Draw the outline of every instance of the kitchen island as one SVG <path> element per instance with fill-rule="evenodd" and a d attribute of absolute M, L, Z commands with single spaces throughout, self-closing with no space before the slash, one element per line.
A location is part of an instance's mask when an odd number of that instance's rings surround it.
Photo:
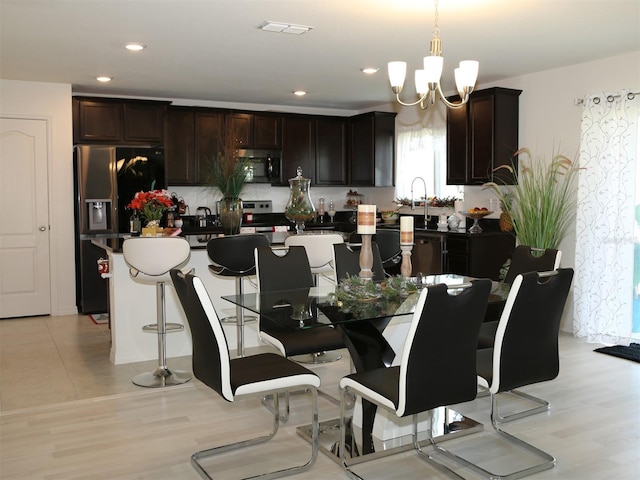
<path fill-rule="evenodd" d="M 110 361 L 115 364 L 123 364 L 158 359 L 157 335 L 153 332 L 143 332 L 142 326 L 156 324 L 156 290 L 153 286 L 136 282 L 129 276 L 129 268 L 122 253 L 122 245 L 127 236 L 120 236 L 116 238 L 97 238 L 92 240 L 93 244 L 104 249 L 109 261 L 109 273 L 103 275 L 109 281 L 109 309 L 111 332 L 111 342 Z M 185 236 L 191 246 L 190 258 L 183 268 L 194 269 L 196 274 L 201 278 L 214 304 L 216 311 L 220 318 L 235 314 L 235 307 L 219 297 L 235 294 L 235 278 L 214 276 L 208 269 L 210 263 L 206 248 L 207 242 L 217 234 L 202 234 Z M 185 325 L 185 329 L 168 333 L 166 343 L 167 358 L 190 355 L 192 351 L 191 337 L 185 316 L 175 291 L 171 287 L 166 289 L 165 297 L 167 322 L 179 323 Z M 245 348 L 259 345 L 256 322 L 245 324 Z M 235 322 L 223 324 L 230 350 L 237 349 Z M 290 232 L 266 233 L 273 245 L 282 244 Z M 255 292 L 255 283 L 252 276 L 245 279 L 245 289 L 246 293 Z"/>

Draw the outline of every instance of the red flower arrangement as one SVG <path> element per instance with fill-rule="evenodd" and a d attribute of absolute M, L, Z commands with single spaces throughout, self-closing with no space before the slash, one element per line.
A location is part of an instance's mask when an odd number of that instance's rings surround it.
<path fill-rule="evenodd" d="M 158 221 L 162 218 L 164 211 L 173 206 L 173 202 L 170 196 L 166 190 L 151 190 L 153 191 L 142 192 L 144 191 L 137 192 L 132 200 L 127 206 L 127 208 L 137 210 L 143 214 L 147 222 Z"/>

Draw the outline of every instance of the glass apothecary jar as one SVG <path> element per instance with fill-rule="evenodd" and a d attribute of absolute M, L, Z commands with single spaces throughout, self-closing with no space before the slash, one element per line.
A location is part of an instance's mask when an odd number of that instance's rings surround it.
<path fill-rule="evenodd" d="M 288 180 L 290 187 L 290 197 L 285 209 L 285 217 L 290 221 L 295 224 L 296 233 L 301 234 L 305 227 L 305 223 L 316 217 L 316 212 L 313 203 L 309 194 L 309 189 L 311 180 L 302 176 L 302 170 L 299 166 L 297 169 L 297 176 Z"/>

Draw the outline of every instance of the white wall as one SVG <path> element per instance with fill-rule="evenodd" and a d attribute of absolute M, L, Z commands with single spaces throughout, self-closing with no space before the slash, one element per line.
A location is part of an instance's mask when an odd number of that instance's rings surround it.
<path fill-rule="evenodd" d="M 67 315 L 76 313 L 75 290 L 74 212 L 73 195 L 73 167 L 71 85 L 5 80 L 0 80 L 0 115 L 27 118 L 45 119 L 48 124 L 49 182 L 50 253 L 51 263 L 51 315 Z M 5 216 L 18 213 L 3 205 Z"/>

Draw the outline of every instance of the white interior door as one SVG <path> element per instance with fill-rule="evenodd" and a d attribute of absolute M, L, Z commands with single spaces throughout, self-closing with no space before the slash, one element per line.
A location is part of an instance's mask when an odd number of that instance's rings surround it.
<path fill-rule="evenodd" d="M 0 318 L 50 314 L 51 310 L 50 291 L 50 281 L 47 146 L 47 126 L 45 120 L 0 118 L 0 203 L 5 214 L 0 224 Z"/>

